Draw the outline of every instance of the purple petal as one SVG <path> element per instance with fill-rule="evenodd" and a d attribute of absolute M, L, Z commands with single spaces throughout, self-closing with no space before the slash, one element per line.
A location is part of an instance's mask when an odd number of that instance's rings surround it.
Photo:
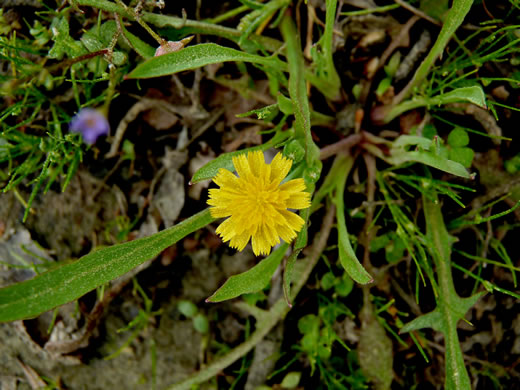
<path fill-rule="evenodd" d="M 109 133 L 110 127 L 108 122 L 105 116 L 97 110 L 92 108 L 84 108 L 79 111 L 69 124 L 69 131 L 74 132 L 81 133 L 83 137 L 84 142 L 88 144 L 94 144 L 99 136 L 106 135 Z"/>

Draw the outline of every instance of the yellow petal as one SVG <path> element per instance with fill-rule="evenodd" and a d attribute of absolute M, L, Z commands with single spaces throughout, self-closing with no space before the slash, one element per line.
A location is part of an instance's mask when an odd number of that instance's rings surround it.
<path fill-rule="evenodd" d="M 237 172 L 240 177 L 246 180 L 250 180 L 251 176 L 251 172 L 248 160 L 245 154 L 241 154 L 241 155 L 233 157 L 232 160 L 235 168 Z"/>
<path fill-rule="evenodd" d="M 292 160 L 284 158 L 280 153 L 276 155 L 271 164 L 266 164 L 263 153 L 259 150 L 233 157 L 233 162 L 238 176 L 224 169 L 219 170 L 213 181 L 221 188 L 209 190 L 209 198 L 207 202 L 210 206 L 211 215 L 215 218 L 228 218 L 219 225 L 216 231 L 224 242 L 229 242 L 230 247 L 242 250 L 251 239 L 253 251 L 256 255 L 266 255 L 270 253 L 273 246 L 277 245 L 281 239 L 287 242 L 294 240 L 304 223 L 304 219 L 287 209 L 302 209 L 310 206 L 310 194 L 305 191 L 306 187 L 303 179 L 293 179 L 282 185 L 279 184 L 287 175 L 292 165 Z"/>
<path fill-rule="evenodd" d="M 232 215 L 233 213 L 233 211 L 227 207 L 213 207 L 211 208 L 210 209 L 210 213 L 213 218 L 224 218 Z"/>
<path fill-rule="evenodd" d="M 264 156 L 262 151 L 254 151 L 252 152 L 248 152 L 247 157 L 247 158 L 251 172 L 254 177 L 259 178 L 262 174 L 266 166 Z"/>
<path fill-rule="evenodd" d="M 290 243 L 297 235 L 297 233 L 293 230 L 285 225 L 278 225 L 276 229 L 282 240 L 283 239 L 285 242 Z"/>
<path fill-rule="evenodd" d="M 306 188 L 305 181 L 301 178 L 297 178 L 299 179 L 294 179 L 287 182 L 279 186 L 280 191 L 296 192 L 300 192 L 305 190 Z"/>
<path fill-rule="evenodd" d="M 272 161 L 270 165 L 271 169 L 270 178 L 271 182 L 273 182 L 277 185 L 286 177 L 290 170 L 292 165 L 292 160 L 283 157 L 281 153 L 278 153 Z"/>
<path fill-rule="evenodd" d="M 252 245 L 254 254 L 258 256 L 259 255 L 268 255 L 271 249 L 271 247 L 264 236 L 262 228 L 261 230 L 260 228 L 256 235 L 252 237 Z"/>
<path fill-rule="evenodd" d="M 310 198 L 310 194 L 306 192 L 298 192 L 300 193 L 296 193 L 292 194 L 286 202 L 286 207 L 292 209 L 305 209 L 311 206 Z"/>
<path fill-rule="evenodd" d="M 225 187 L 227 186 L 231 189 L 235 188 L 237 184 L 238 178 L 232 173 L 226 169 L 222 168 L 220 168 L 217 174 L 213 179 L 213 180 L 217 185 L 221 187 Z"/>
<path fill-rule="evenodd" d="M 264 234 L 264 235 L 270 247 L 272 247 L 280 243 L 279 235 L 278 235 L 276 229 L 275 231 L 274 226 L 272 227 L 265 225 L 263 226 Z"/>
<path fill-rule="evenodd" d="M 248 232 L 244 232 L 232 238 L 229 245 L 233 248 L 235 248 L 240 251 L 244 249 L 248 242 L 251 236 Z"/>
<path fill-rule="evenodd" d="M 287 210 L 281 210 L 280 212 L 284 217 L 286 221 L 288 227 L 289 227 L 298 232 L 301 228 L 305 222 L 300 216 L 294 213 Z"/>
<path fill-rule="evenodd" d="M 216 233 L 222 238 L 224 242 L 226 242 L 232 239 L 236 234 L 235 225 L 232 217 L 227 219 L 219 225 L 217 229 L 216 228 Z"/>

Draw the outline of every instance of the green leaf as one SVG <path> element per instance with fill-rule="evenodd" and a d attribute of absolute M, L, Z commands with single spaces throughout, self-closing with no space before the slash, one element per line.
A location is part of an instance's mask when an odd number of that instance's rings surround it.
<path fill-rule="evenodd" d="M 246 42 L 249 37 L 262 23 L 274 15 L 275 12 L 286 7 L 290 4 L 291 0 L 273 0 L 261 5 L 261 7 L 243 17 L 239 26 L 239 28 L 242 32 L 241 36 L 239 40 L 239 45 L 242 46 Z"/>
<path fill-rule="evenodd" d="M 114 64 L 115 65 L 119 66 L 123 65 L 126 61 L 127 58 L 125 53 L 124 53 L 120 51 L 115 51 L 112 56 L 112 60 Z"/>
<path fill-rule="evenodd" d="M 283 285 L 284 295 L 289 306 L 292 307 L 291 292 L 291 282 L 292 282 L 294 266 L 299 255 L 303 248 L 297 248 L 295 243 L 295 249 L 293 253 L 289 257 L 286 264 L 283 274 Z M 305 233 L 306 235 L 307 227 L 307 221 L 305 225 L 300 232 L 299 236 Z"/>
<path fill-rule="evenodd" d="M 291 159 L 294 163 L 298 163 L 304 159 L 305 155 L 305 150 L 300 141 L 294 139 L 290 141 L 284 146 L 283 155 L 286 157 Z"/>
<path fill-rule="evenodd" d="M 298 328 L 301 333 L 305 335 L 306 334 L 316 334 L 319 332 L 320 322 L 319 318 L 316 315 L 312 314 L 308 314 L 303 317 L 300 318 L 298 322 Z"/>
<path fill-rule="evenodd" d="M 274 251 L 266 258 L 249 270 L 240 274 L 232 276 L 210 297 L 205 301 L 214 303 L 235 298 L 243 294 L 252 293 L 259 291 L 265 288 L 271 280 L 272 276 L 281 262 L 288 247 L 288 243 L 284 243 Z"/>
<path fill-rule="evenodd" d="M 470 175 L 466 169 L 459 163 L 445 158 L 441 156 L 428 151 L 411 151 L 405 153 L 405 161 L 412 161 L 419 162 L 424 164 L 454 175 L 466 178 L 470 178 Z"/>
<path fill-rule="evenodd" d="M 460 128 L 455 128 L 449 133 L 448 137 L 447 142 L 450 146 L 454 148 L 459 147 L 464 147 L 468 145 L 469 143 L 469 138 L 468 134 L 464 129 Z"/>
<path fill-rule="evenodd" d="M 345 274 L 341 280 L 334 286 L 335 288 L 335 293 L 342 297 L 344 297 L 348 296 L 351 292 L 354 286 L 354 282 L 353 282 L 352 278 Z"/>
<path fill-rule="evenodd" d="M 301 377 L 301 372 L 289 372 L 284 378 L 280 384 L 281 388 L 286 389 L 292 389 L 297 387 L 300 381 Z"/>
<path fill-rule="evenodd" d="M 105 48 L 105 46 L 99 39 L 96 32 L 91 30 L 83 34 L 83 35 L 80 39 L 80 40 L 89 52 L 93 52 L 101 50 Z"/>
<path fill-rule="evenodd" d="M 53 33 L 54 46 L 50 49 L 48 54 L 49 58 L 61 59 L 65 53 L 69 57 L 75 57 L 84 53 L 84 49 L 80 42 L 78 42 L 71 38 L 69 34 L 69 24 L 65 16 L 60 18 L 55 18 L 51 24 L 51 30 Z"/>
<path fill-rule="evenodd" d="M 474 152 L 471 148 L 465 147 L 456 147 L 458 148 L 454 148 L 449 151 L 449 159 L 458 163 L 467 168 L 471 167 L 472 162 L 474 157 Z"/>
<path fill-rule="evenodd" d="M 177 308 L 181 314 L 188 318 L 192 318 L 198 313 L 198 309 L 196 305 L 193 302 L 185 300 L 181 300 L 178 304 Z"/>
<path fill-rule="evenodd" d="M 508 160 L 504 162 L 504 167 L 507 172 L 512 175 L 520 171 L 520 153 Z"/>
<path fill-rule="evenodd" d="M 398 69 L 401 62 L 401 53 L 397 50 L 392 56 L 388 62 L 388 64 L 384 66 L 384 70 L 387 76 L 393 78 Z"/>
<path fill-rule="evenodd" d="M 294 106 L 292 101 L 281 93 L 278 93 L 277 98 L 277 100 L 278 106 L 281 112 L 286 115 L 290 115 L 294 114 Z"/>
<path fill-rule="evenodd" d="M 121 21 L 120 26 L 121 24 L 122 33 L 131 44 L 133 49 L 141 56 L 146 59 L 150 59 L 150 58 L 154 57 L 156 49 L 146 43 L 136 36 L 130 32 L 124 27 L 124 23 Z"/>
<path fill-rule="evenodd" d="M 353 158 L 349 156 L 336 157 L 341 160 L 338 165 L 342 167 L 338 174 L 336 181 L 336 193 L 335 197 L 336 213 L 338 236 L 338 244 L 339 258 L 342 265 L 350 277 L 355 281 L 362 284 L 366 284 L 372 282 L 373 278 L 363 267 L 357 258 L 349 239 L 345 220 L 344 201 L 344 192 L 347 178 L 353 164 Z"/>
<path fill-rule="evenodd" d="M 186 47 L 181 50 L 152 58 L 137 66 L 125 79 L 139 79 L 157 77 L 174 74 L 182 71 L 195 69 L 206 65 L 234 61 L 249 62 L 279 68 L 284 64 L 275 58 L 261 56 L 240 51 L 230 48 L 211 43 L 207 43 Z"/>
<path fill-rule="evenodd" d="M 445 148 L 440 146 L 436 142 L 424 137 L 402 135 L 394 141 L 390 153 L 390 157 L 380 156 L 391 164 L 398 165 L 408 162 L 419 162 L 424 164 L 461 177 L 470 178 L 468 171 L 458 162 L 450 160 L 443 155 Z M 407 151 L 406 146 L 418 145 L 417 150 Z"/>
<path fill-rule="evenodd" d="M 431 104 L 442 105 L 459 102 L 468 102 L 476 105 L 486 110 L 487 106 L 484 92 L 481 86 L 472 86 L 470 87 L 466 87 L 458 88 L 454 90 L 447 93 L 435 96 L 431 98 Z"/>
<path fill-rule="evenodd" d="M 333 273 L 329 271 L 330 272 L 325 273 L 322 278 L 321 281 L 321 289 L 325 291 L 326 291 L 334 286 L 336 282 L 336 278 Z"/>
<path fill-rule="evenodd" d="M 393 143 L 393 147 L 398 147 L 415 146 L 419 146 L 424 149 L 430 149 L 432 145 L 432 140 L 426 137 L 406 135 L 402 135 L 396 139 Z"/>
<path fill-rule="evenodd" d="M 208 333 L 209 329 L 209 322 L 207 318 L 204 314 L 200 313 L 198 313 L 193 319 L 193 325 L 195 329 L 196 330 L 201 333 L 204 334 Z"/>
<path fill-rule="evenodd" d="M 258 109 L 254 109 L 247 112 L 235 115 L 238 118 L 244 118 L 254 114 L 260 120 L 264 120 L 268 122 L 274 119 L 279 112 L 278 104 L 272 104 Z"/>
<path fill-rule="evenodd" d="M 30 280 L 0 289 L 0 322 L 5 322 L 34 317 L 55 307 L 77 299 L 86 293 L 124 274 L 148 260 L 157 256 L 160 252 L 183 238 L 189 234 L 205 226 L 213 221 L 208 208 L 176 225 L 151 236 L 93 251 L 72 263 L 64 265 L 39 275 Z"/>
<path fill-rule="evenodd" d="M 233 157 L 252 151 L 260 150 L 265 151 L 277 145 L 282 142 L 290 136 L 292 132 L 287 131 L 283 132 L 279 132 L 269 141 L 261 145 L 232 152 L 223 154 L 201 167 L 193 176 L 190 182 L 193 184 L 202 181 L 212 179 L 218 172 L 220 168 L 223 168 L 233 172 L 235 171 L 232 159 Z"/>
<path fill-rule="evenodd" d="M 365 270 L 357 258 L 355 253 L 350 243 L 345 221 L 344 211 L 337 207 L 336 214 L 337 219 L 339 255 L 340 261 L 342 265 L 353 280 L 364 285 L 373 281 L 373 279 L 369 273 Z"/>
<path fill-rule="evenodd" d="M 385 250 L 385 256 L 386 260 L 390 263 L 397 261 L 403 258 L 406 250 L 406 245 L 402 238 L 395 234 L 392 241 L 386 245 Z"/>
<path fill-rule="evenodd" d="M 426 314 L 420 316 L 411 321 L 406 324 L 401 328 L 399 333 L 405 333 L 426 328 L 431 328 L 435 330 L 440 331 L 444 328 L 444 321 L 441 313 L 437 308 L 435 310 Z"/>
<path fill-rule="evenodd" d="M 471 103 L 483 108 L 487 108 L 484 91 L 481 86 L 473 86 L 458 88 L 445 94 L 441 94 L 431 97 L 417 97 L 399 104 L 391 108 L 384 118 L 384 121 L 387 123 L 403 113 L 410 110 L 421 107 L 426 107 L 439 106 L 453 103 L 464 102 Z"/>

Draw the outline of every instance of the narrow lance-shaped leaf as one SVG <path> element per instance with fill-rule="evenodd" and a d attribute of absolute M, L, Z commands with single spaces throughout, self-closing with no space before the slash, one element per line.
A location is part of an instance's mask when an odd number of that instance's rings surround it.
<path fill-rule="evenodd" d="M 207 299 L 207 302 L 219 302 L 235 298 L 241 295 L 260 291 L 267 286 L 288 248 L 288 244 L 285 243 L 281 245 L 266 258 L 249 270 L 240 274 L 231 276 L 212 296 Z"/>
<path fill-rule="evenodd" d="M 253 63 L 280 68 L 284 68 L 283 62 L 271 57 L 266 57 L 248 53 L 211 43 L 206 43 L 187 47 L 178 51 L 154 57 L 139 65 L 128 75 L 124 78 L 131 79 L 139 79 L 157 77 L 174 74 L 182 71 L 195 69 L 206 65 L 232 61 Z"/>
<path fill-rule="evenodd" d="M 421 163 L 433 167 L 451 174 L 466 178 L 470 178 L 471 176 L 463 165 L 455 161 L 450 160 L 435 151 L 435 145 L 433 141 L 424 137 L 410 136 L 403 135 L 396 139 L 392 144 L 389 158 L 388 156 L 380 156 L 392 165 L 398 165 L 403 163 L 412 161 Z M 407 150 L 406 147 L 415 145 L 419 146 L 419 150 Z"/>
<path fill-rule="evenodd" d="M 213 219 L 207 209 L 172 227 L 151 236 L 101 249 L 94 251 L 72 263 L 61 266 L 39 275 L 32 279 L 0 289 L 0 322 L 5 322 L 34 317 L 55 307 L 77 299 L 86 293 L 124 274 L 139 265 L 156 256 L 162 251 L 187 235 L 211 223 Z"/>
<path fill-rule="evenodd" d="M 289 257 L 286 262 L 284 271 L 283 276 L 283 285 L 284 295 L 287 302 L 290 307 L 292 307 L 291 292 L 291 282 L 292 282 L 294 266 L 299 255 L 302 250 L 300 247 L 299 249 L 295 249 L 293 253 Z M 305 225 L 299 235 L 303 232 L 306 234 L 307 227 Z"/>
<path fill-rule="evenodd" d="M 120 18 L 120 24 L 122 33 L 130 43 L 135 51 L 144 58 L 148 59 L 153 57 L 155 53 L 155 49 L 130 32 L 125 28 L 124 24 Z"/>
<path fill-rule="evenodd" d="M 359 283 L 364 284 L 371 283 L 373 279 L 370 274 L 366 271 L 357 258 L 355 253 L 351 245 L 346 225 L 344 206 L 344 192 L 347 178 L 353 164 L 353 160 L 351 156 L 343 156 L 337 157 L 343 160 L 341 164 L 344 167 L 339 172 L 337 180 L 335 199 L 338 236 L 338 245 L 340 262 L 352 279 Z"/>
<path fill-rule="evenodd" d="M 487 106 L 484 92 L 481 86 L 473 86 L 469 87 L 464 87 L 455 89 L 446 93 L 430 97 L 415 97 L 393 107 L 385 116 L 385 122 L 389 122 L 406 111 L 421 107 L 432 107 L 445 105 L 460 102 L 465 102 L 474 104 L 482 108 L 487 108 Z"/>

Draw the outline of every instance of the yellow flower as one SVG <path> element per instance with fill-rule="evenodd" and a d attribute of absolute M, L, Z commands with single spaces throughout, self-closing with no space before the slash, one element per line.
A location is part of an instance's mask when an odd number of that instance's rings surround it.
<path fill-rule="evenodd" d="M 310 194 L 304 191 L 306 187 L 303 178 L 296 179 L 280 184 L 287 175 L 292 165 L 292 160 L 285 158 L 279 152 L 270 164 L 265 163 L 264 156 L 261 150 L 233 157 L 233 163 L 239 177 L 225 169 L 221 168 L 213 180 L 221 188 L 209 190 L 209 199 L 207 203 L 212 206 L 210 210 L 212 217 L 217 218 L 229 217 L 219 225 L 216 231 L 225 242 L 230 241 L 229 246 L 242 251 L 251 238 L 254 255 L 269 254 L 272 247 L 280 242 L 280 238 L 287 242 L 292 241 L 304 224 L 304 220 L 298 215 L 287 209 L 304 209 L 310 207 Z"/>

